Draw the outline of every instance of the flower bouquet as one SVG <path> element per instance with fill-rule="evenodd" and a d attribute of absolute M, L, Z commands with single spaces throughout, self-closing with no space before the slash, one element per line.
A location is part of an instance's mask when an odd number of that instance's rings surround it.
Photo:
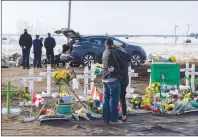
<path fill-rule="evenodd" d="M 138 109 L 136 108 L 141 108 L 141 102 L 142 102 L 141 98 L 137 97 L 133 99 L 128 100 L 130 101 L 128 102 L 133 105 L 133 108 Z"/>
<path fill-rule="evenodd" d="M 147 87 L 146 92 L 154 93 L 155 94 L 159 93 L 160 87 L 160 83 L 159 82 L 155 82 L 153 83 L 152 83 L 150 88 Z"/>
<path fill-rule="evenodd" d="M 55 82 L 55 85 L 60 85 L 62 81 L 63 82 L 67 84 L 69 84 L 69 83 L 72 79 L 72 73 L 70 71 L 66 70 L 61 70 L 63 71 L 55 71 L 53 75 L 53 78 Z"/>
<path fill-rule="evenodd" d="M 142 101 L 141 107 L 145 110 L 150 110 L 151 109 L 151 105 L 152 101 L 150 96 L 147 94 L 145 94 Z"/>
<path fill-rule="evenodd" d="M 176 57 L 175 56 L 171 56 L 168 60 L 170 62 L 176 62 Z"/>
<path fill-rule="evenodd" d="M 55 71 L 53 75 L 53 79 L 55 86 L 58 86 L 59 88 L 59 93 L 60 93 L 62 85 L 66 85 L 65 86 L 69 85 L 69 82 L 72 80 L 73 76 L 72 78 L 72 73 L 70 71 L 66 70 L 62 70 L 58 71 Z"/>

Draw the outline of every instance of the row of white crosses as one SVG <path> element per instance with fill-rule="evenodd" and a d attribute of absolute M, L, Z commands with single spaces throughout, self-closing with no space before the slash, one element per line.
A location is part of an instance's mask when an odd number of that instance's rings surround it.
<path fill-rule="evenodd" d="M 88 66 L 89 65 L 85 66 L 84 71 L 84 75 L 77 75 L 77 79 L 84 79 L 84 97 L 89 97 L 87 96 L 91 93 L 90 92 L 94 86 L 94 80 L 96 77 L 95 73 L 93 67 L 94 69 L 94 64 L 90 64 L 92 65 L 88 64 L 90 65 Z M 127 98 L 131 98 L 133 93 L 134 93 L 134 89 L 130 87 L 132 87 L 132 84 L 131 77 L 138 77 L 138 73 L 134 73 L 134 69 L 131 69 L 131 65 L 129 65 L 128 72 L 129 79 L 129 83 L 126 90 L 127 92 L 126 98 L 127 96 Z M 78 89 L 78 84 L 79 86 L 78 80 L 74 79 L 73 82 L 73 89 Z M 90 90 L 89 87 L 89 82 L 88 84 L 89 79 L 91 80 L 90 85 Z M 89 66 L 91 66 L 91 68 L 89 71 Z"/>

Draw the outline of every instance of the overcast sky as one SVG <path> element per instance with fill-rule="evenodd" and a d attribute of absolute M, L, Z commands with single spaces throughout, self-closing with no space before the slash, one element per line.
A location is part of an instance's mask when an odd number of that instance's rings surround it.
<path fill-rule="evenodd" d="M 186 34 L 187 28 L 187 24 L 193 24 L 190 28 L 190 32 L 198 32 L 198 1 L 188 2 L 190 1 L 169 1 L 165 2 L 147 1 L 149 2 L 141 1 L 76 1 L 72 1 L 71 16 L 71 28 L 78 31 L 82 34 L 103 34 L 107 32 L 110 34 L 173 34 L 174 26 L 175 24 L 179 26 L 177 30 L 178 34 Z M 45 30 L 53 33 L 54 30 L 62 28 L 67 28 L 68 18 L 68 1 L 9 1 L 2 1 L 2 34 L 15 34 L 18 32 L 17 27 L 17 22 L 21 20 L 26 21 L 33 25 L 34 27 L 39 23 L 40 29 L 36 30 L 36 33 L 48 33 L 46 32 L 40 32 Z"/>

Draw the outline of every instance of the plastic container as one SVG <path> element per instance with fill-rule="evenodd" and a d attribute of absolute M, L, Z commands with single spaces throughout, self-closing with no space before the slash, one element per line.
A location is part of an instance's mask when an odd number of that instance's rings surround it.
<path fill-rule="evenodd" d="M 61 97 L 63 100 L 63 104 L 72 104 L 72 96 L 63 96 Z"/>
<path fill-rule="evenodd" d="M 54 105 L 56 106 L 56 111 L 57 113 L 65 115 L 73 113 L 72 112 L 72 105 L 67 105 L 59 104 Z"/>
<path fill-rule="evenodd" d="M 191 105 L 196 108 L 198 108 L 198 101 L 197 103 L 194 99 L 192 102 L 191 100 Z"/>

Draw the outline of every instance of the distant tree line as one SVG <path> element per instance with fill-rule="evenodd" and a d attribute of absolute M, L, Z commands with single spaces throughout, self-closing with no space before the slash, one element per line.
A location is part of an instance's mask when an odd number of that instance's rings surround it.
<path fill-rule="evenodd" d="M 198 33 L 192 33 L 188 36 L 193 37 L 198 37 Z"/>

